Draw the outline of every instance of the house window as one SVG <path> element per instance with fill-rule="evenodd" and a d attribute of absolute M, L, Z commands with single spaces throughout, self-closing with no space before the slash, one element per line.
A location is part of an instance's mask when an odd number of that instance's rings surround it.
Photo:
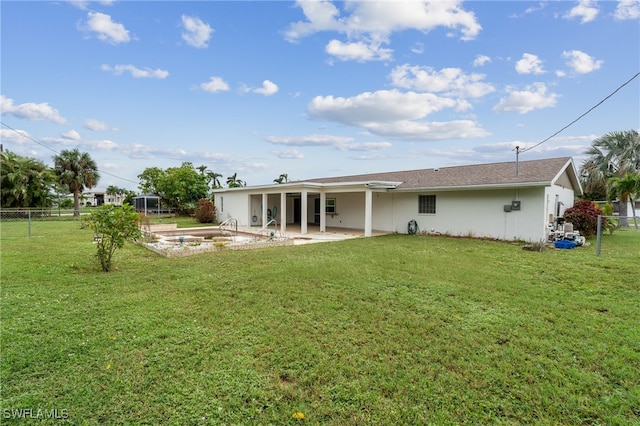
<path fill-rule="evenodd" d="M 334 198 L 328 198 L 326 199 L 325 210 L 326 214 L 336 214 L 336 199 Z"/>
<path fill-rule="evenodd" d="M 419 195 L 419 214 L 436 214 L 436 195 Z"/>

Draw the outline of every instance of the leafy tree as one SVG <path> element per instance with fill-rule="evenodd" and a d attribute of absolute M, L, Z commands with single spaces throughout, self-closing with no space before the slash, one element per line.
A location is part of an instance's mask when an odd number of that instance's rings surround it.
<path fill-rule="evenodd" d="M 591 201 L 587 200 L 580 200 L 574 204 L 574 206 L 565 210 L 564 215 L 565 220 L 573 224 L 575 229 L 577 229 L 583 236 L 591 236 L 597 234 L 597 229 L 598 217 L 603 215 L 602 211 Z M 606 219 L 602 218 L 603 229 L 606 225 Z"/>
<path fill-rule="evenodd" d="M 54 161 L 54 172 L 58 182 L 62 185 L 66 185 L 73 194 L 74 200 L 74 216 L 80 216 L 80 196 L 85 189 L 90 189 L 98 183 L 100 177 L 98 171 L 97 165 L 88 153 L 82 153 L 77 149 L 71 150 L 64 150 L 59 154 L 53 157 Z"/>
<path fill-rule="evenodd" d="M 276 179 L 274 179 L 274 183 L 280 184 L 288 182 L 288 174 L 284 173 L 283 174 L 279 174 L 281 175 Z"/>
<path fill-rule="evenodd" d="M 149 168 L 146 168 L 142 173 L 137 176 L 140 182 L 139 184 L 139 188 L 143 194 L 150 194 L 159 195 L 158 185 L 165 174 L 164 170 L 157 167 L 153 167 Z"/>
<path fill-rule="evenodd" d="M 179 167 L 169 168 L 165 170 L 154 168 L 147 169 L 137 177 L 141 180 L 140 188 L 143 192 L 158 195 L 166 205 L 182 214 L 193 213 L 197 204 L 199 199 L 208 197 L 209 193 L 208 177 L 203 173 L 199 173 L 191 162 L 185 162 Z"/>
<path fill-rule="evenodd" d="M 237 172 L 232 175 L 228 177 L 227 176 L 227 181 L 226 181 L 229 188 L 233 188 L 246 186 L 246 182 L 237 178 Z"/>
<path fill-rule="evenodd" d="M 640 193 L 640 173 L 634 174 L 628 173 L 621 177 L 616 177 L 608 179 L 608 188 L 609 200 L 612 200 L 616 198 L 620 200 L 620 205 L 626 205 L 630 201 L 632 208 L 632 212 L 635 228 L 638 229 L 638 225 L 636 217 L 635 204 L 634 197 Z"/>
<path fill-rule="evenodd" d="M 131 205 L 125 205 L 120 207 L 109 204 L 104 204 L 98 208 L 92 210 L 89 216 L 86 220 L 87 225 L 94 230 L 97 248 L 97 254 L 103 271 L 108 272 L 112 270 L 112 261 L 115 250 L 123 247 L 126 241 L 134 241 L 142 236 L 139 226 L 139 217 Z"/>
<path fill-rule="evenodd" d="M 137 195 L 135 191 L 127 190 L 125 194 L 125 196 L 122 203 L 124 205 L 129 205 L 133 206 L 134 204 L 134 199 L 136 196 Z"/>
<path fill-rule="evenodd" d="M 591 147 L 585 152 L 589 156 L 580 169 L 583 177 L 583 186 L 587 194 L 608 194 L 607 180 L 614 177 L 622 177 L 628 173 L 640 173 L 640 136 L 636 130 L 611 132 L 593 141 Z M 620 203 L 620 216 L 627 216 L 626 203 Z M 620 219 L 620 226 L 628 226 L 626 219 Z"/>
<path fill-rule="evenodd" d="M 0 205 L 5 208 L 24 207 L 50 207 L 52 204 L 52 197 L 51 193 L 55 180 L 52 171 L 40 161 L 29 157 L 23 157 L 8 151 L 0 153 Z"/>

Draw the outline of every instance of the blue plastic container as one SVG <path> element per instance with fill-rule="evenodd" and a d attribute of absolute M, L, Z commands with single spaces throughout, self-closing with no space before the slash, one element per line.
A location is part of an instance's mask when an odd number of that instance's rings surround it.
<path fill-rule="evenodd" d="M 577 246 L 576 242 L 567 240 L 562 240 L 554 242 L 555 248 L 564 249 L 571 249 L 576 247 Z"/>

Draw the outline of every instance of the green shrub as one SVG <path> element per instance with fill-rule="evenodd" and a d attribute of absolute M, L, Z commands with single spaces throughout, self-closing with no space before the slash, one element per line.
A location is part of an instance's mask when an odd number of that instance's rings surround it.
<path fill-rule="evenodd" d="M 615 230 L 619 228 L 619 220 L 615 219 L 607 218 L 606 220 L 606 224 L 603 224 L 605 229 L 609 232 L 609 235 L 612 235 Z M 608 216 L 613 216 L 613 205 L 608 201 L 602 208 L 603 215 Z"/>
<path fill-rule="evenodd" d="M 73 208 L 73 200 L 69 198 L 65 198 L 59 201 L 58 207 L 62 209 L 69 209 Z"/>
<path fill-rule="evenodd" d="M 139 216 L 131 205 L 124 205 L 120 208 L 110 204 L 104 204 L 99 208 L 91 210 L 89 217 L 86 220 L 87 225 L 95 231 L 95 242 L 97 246 L 97 255 L 100 261 L 103 271 L 108 272 L 112 269 L 112 258 L 116 249 L 123 247 L 125 242 L 135 240 L 141 237 L 141 232 L 139 226 Z"/>
<path fill-rule="evenodd" d="M 564 213 L 565 221 L 572 223 L 575 229 L 585 236 L 592 236 L 596 234 L 597 230 L 597 219 L 599 215 L 603 215 L 602 211 L 591 201 L 586 200 L 582 200 L 575 203 L 573 207 L 567 209 Z M 606 225 L 606 219 L 602 218 L 603 229 Z"/>
<path fill-rule="evenodd" d="M 205 199 L 200 199 L 196 208 L 195 213 L 195 219 L 200 223 L 210 223 L 214 222 L 215 218 L 215 207 L 212 201 Z"/>

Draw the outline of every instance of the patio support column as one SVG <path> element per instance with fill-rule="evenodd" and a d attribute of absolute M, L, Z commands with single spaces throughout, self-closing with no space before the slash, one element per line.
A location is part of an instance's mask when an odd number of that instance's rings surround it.
<path fill-rule="evenodd" d="M 365 213 L 364 236 L 369 238 L 372 234 L 372 192 L 370 189 L 366 189 L 365 194 Z"/>
<path fill-rule="evenodd" d="M 307 218 L 308 210 L 307 199 L 308 197 L 307 190 L 302 190 L 301 193 L 301 232 L 302 234 L 306 234 L 308 233 L 307 222 L 308 222 Z"/>
<path fill-rule="evenodd" d="M 286 192 L 282 192 L 281 194 L 280 207 L 280 218 L 281 224 L 280 224 L 281 231 L 283 234 L 286 230 L 286 219 L 287 207 L 286 200 L 287 202 Z"/>
<path fill-rule="evenodd" d="M 326 195 L 323 189 L 320 193 L 320 232 L 326 232 Z"/>
<path fill-rule="evenodd" d="M 268 217 L 268 194 L 266 193 L 262 193 L 262 200 L 261 227 L 263 227 L 267 225 Z"/>

